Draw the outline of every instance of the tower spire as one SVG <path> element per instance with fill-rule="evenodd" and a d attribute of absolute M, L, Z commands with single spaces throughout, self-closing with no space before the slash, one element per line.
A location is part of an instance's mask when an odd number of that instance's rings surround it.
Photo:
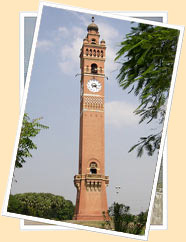
<path fill-rule="evenodd" d="M 92 16 L 91 21 L 92 22 L 88 25 L 87 30 L 90 34 L 91 31 L 91 33 L 95 32 L 93 33 L 98 33 L 98 27 L 95 23 L 95 19 L 94 16 Z"/>

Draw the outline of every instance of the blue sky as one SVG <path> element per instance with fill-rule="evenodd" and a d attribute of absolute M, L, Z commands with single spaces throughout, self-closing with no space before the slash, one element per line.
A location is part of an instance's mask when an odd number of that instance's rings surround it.
<path fill-rule="evenodd" d="M 33 156 L 28 162 L 24 164 L 24 168 L 15 170 L 15 175 L 18 182 L 12 185 L 11 193 L 34 192 L 49 192 L 60 195 L 75 202 L 76 196 L 76 189 L 73 183 L 73 176 L 78 173 L 79 127 L 80 76 L 74 76 L 80 72 L 79 55 L 83 40 L 87 33 L 87 27 L 91 20 L 92 15 L 48 7 L 44 7 L 41 22 L 27 100 L 26 111 L 31 118 L 43 117 L 43 123 L 49 126 L 50 128 L 41 132 L 34 140 L 38 147 L 36 151 L 32 152 Z M 136 26 L 127 21 L 110 18 L 95 16 L 95 23 L 99 26 L 100 39 L 105 39 L 107 48 L 106 55 L 106 64 L 105 73 L 108 78 L 105 82 L 105 162 L 106 170 L 105 175 L 109 175 L 110 179 L 110 183 L 107 189 L 108 202 L 109 206 L 116 200 L 130 206 L 133 213 L 137 213 L 148 208 L 149 204 L 157 157 L 157 152 L 152 158 L 144 154 L 141 159 L 136 157 L 136 152 L 128 153 L 128 150 L 138 141 L 139 137 L 147 135 L 156 131 L 158 126 L 155 122 L 149 125 L 144 124 L 138 125 L 139 119 L 132 113 L 139 103 L 137 97 L 124 91 L 119 87 L 116 79 L 119 69 L 119 65 L 113 62 L 119 48 L 119 44 L 130 31 L 131 26 Z M 120 193 L 116 196 L 115 186 L 121 186 Z"/>

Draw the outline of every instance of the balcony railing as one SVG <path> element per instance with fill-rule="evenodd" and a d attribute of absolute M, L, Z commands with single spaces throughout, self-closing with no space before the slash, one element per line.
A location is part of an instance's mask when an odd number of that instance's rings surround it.
<path fill-rule="evenodd" d="M 109 176 L 105 176 L 100 174 L 89 174 L 81 175 L 79 174 L 74 176 L 74 180 L 89 179 L 87 180 L 92 179 L 107 180 L 109 180 Z"/>

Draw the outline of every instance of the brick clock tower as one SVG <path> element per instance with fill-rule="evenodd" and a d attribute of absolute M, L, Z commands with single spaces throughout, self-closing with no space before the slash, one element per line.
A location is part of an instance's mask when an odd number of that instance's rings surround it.
<path fill-rule="evenodd" d="M 105 54 L 106 48 L 104 40 L 99 41 L 99 36 L 98 27 L 94 22 L 94 17 L 92 17 L 92 22 L 87 29 L 88 33 L 86 37 L 83 41 L 83 45 L 81 49 L 80 57 L 81 79 L 80 116 L 80 126 L 79 149 L 79 174 L 74 176 L 74 183 L 77 189 L 76 207 L 74 217 L 75 220 L 104 220 L 103 212 L 107 213 L 108 208 L 107 204 L 106 187 L 109 182 L 109 177 L 105 175 L 104 146 L 104 80 L 105 76 L 104 72 Z"/>

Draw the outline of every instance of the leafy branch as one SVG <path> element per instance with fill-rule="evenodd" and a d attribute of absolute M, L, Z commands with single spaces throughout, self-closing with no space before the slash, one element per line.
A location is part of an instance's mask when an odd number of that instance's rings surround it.
<path fill-rule="evenodd" d="M 28 115 L 29 114 L 25 113 L 23 119 L 21 132 L 19 142 L 17 153 L 15 166 L 16 168 L 20 168 L 23 167 L 23 163 L 27 162 L 26 161 L 26 158 L 31 157 L 32 157 L 32 155 L 30 151 L 31 150 L 37 149 L 37 148 L 36 144 L 32 141 L 32 137 L 33 138 L 39 134 L 42 129 L 48 129 L 49 127 L 40 123 L 39 121 L 43 118 L 42 117 L 31 120 Z"/>
<path fill-rule="evenodd" d="M 131 33 L 127 34 L 125 39 L 121 43 L 121 47 L 117 54 L 115 61 L 122 63 L 117 79 L 120 87 L 124 90 L 130 88 L 128 93 L 132 93 L 139 98 L 139 106 L 134 111 L 135 115 L 139 115 L 140 119 L 139 124 L 147 120 L 147 124 L 151 123 L 154 120 L 158 120 L 159 125 L 163 123 L 165 117 L 166 107 L 170 87 L 175 56 L 177 47 L 177 43 L 179 34 L 178 30 L 139 23 L 137 27 L 132 27 Z M 161 139 L 161 132 L 140 138 L 139 143 L 135 145 L 128 151 L 130 152 L 136 148 L 138 148 L 138 156 L 140 157 L 143 153 L 144 147 L 147 151 L 148 155 L 153 155 L 154 151 L 159 148 Z"/>

